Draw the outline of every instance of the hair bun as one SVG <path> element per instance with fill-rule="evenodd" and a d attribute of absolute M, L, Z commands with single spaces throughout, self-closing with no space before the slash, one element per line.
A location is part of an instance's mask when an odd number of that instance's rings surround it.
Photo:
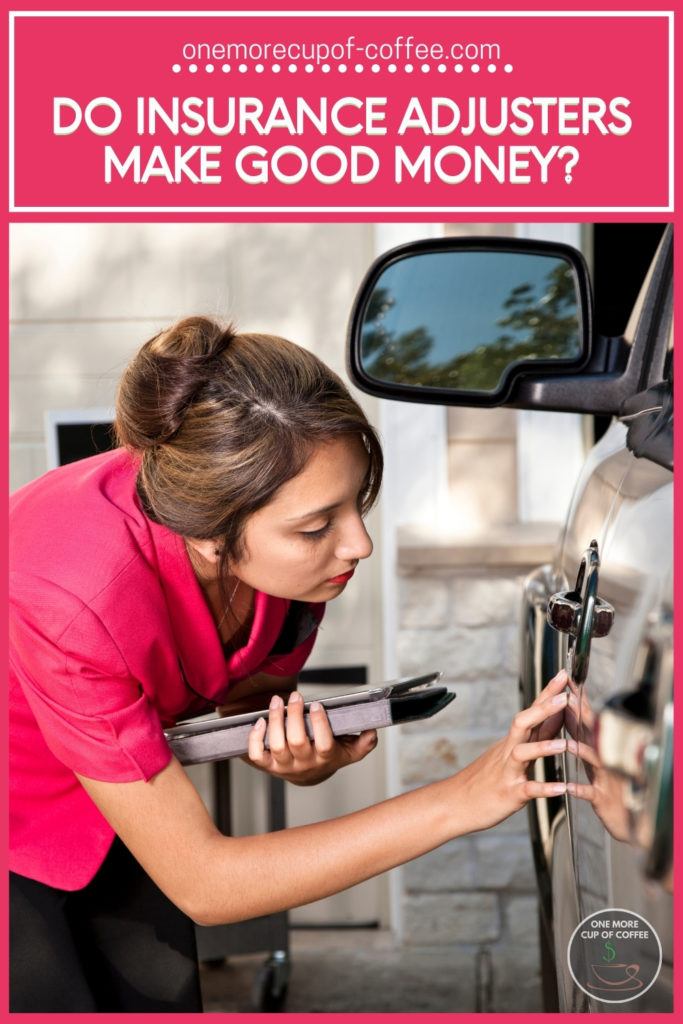
<path fill-rule="evenodd" d="M 119 386 L 116 405 L 116 430 L 120 443 L 139 451 L 166 443 L 178 432 L 188 409 L 206 384 L 216 375 L 216 361 L 222 358 L 236 334 L 232 326 L 224 327 L 209 317 L 187 317 L 155 336 L 142 347 L 125 371 Z"/>

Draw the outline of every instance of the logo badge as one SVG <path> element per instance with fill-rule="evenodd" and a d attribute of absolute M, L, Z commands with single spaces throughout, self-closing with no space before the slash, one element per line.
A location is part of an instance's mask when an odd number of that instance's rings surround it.
<path fill-rule="evenodd" d="M 661 943 L 655 930 L 645 918 L 635 912 L 621 908 L 606 908 L 594 912 L 582 920 L 573 933 L 569 942 L 567 955 L 569 970 L 577 986 L 592 999 L 607 1003 L 624 1003 L 638 998 L 653 985 L 661 969 L 662 959 Z"/>

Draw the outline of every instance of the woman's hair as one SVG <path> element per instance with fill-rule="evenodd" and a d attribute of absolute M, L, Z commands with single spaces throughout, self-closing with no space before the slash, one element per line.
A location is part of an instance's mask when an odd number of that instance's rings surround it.
<path fill-rule="evenodd" d="M 315 446 L 342 437 L 357 436 L 368 452 L 368 466 L 361 497 L 364 514 L 377 498 L 382 476 L 382 453 L 377 435 L 339 377 L 312 353 L 278 336 L 242 333 L 204 316 L 193 316 L 179 321 L 144 344 L 124 372 L 118 388 L 115 427 L 118 443 L 131 449 L 140 459 L 137 488 L 146 516 L 185 537 L 216 540 L 221 549 L 220 578 L 225 579 L 231 561 L 244 555 L 243 532 L 248 517 L 269 502 L 280 487 L 303 469 Z"/>

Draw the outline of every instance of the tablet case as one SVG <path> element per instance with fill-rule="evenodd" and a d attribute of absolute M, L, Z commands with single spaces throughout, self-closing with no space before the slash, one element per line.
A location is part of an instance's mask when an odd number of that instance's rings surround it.
<path fill-rule="evenodd" d="M 455 693 L 442 686 L 433 686 L 441 677 L 441 672 L 418 677 L 406 678 L 390 682 L 379 688 L 356 693 L 317 699 L 325 708 L 334 736 L 356 734 L 367 729 L 376 729 L 433 716 L 455 698 Z M 199 721 L 187 721 L 166 730 L 165 734 L 174 753 L 181 764 L 188 765 L 221 760 L 245 754 L 248 749 L 248 739 L 251 728 L 259 718 L 268 719 L 268 709 L 226 717 L 205 718 Z M 304 704 L 304 718 L 307 734 L 312 738 L 309 711 L 311 700 Z M 264 745 L 268 747 L 268 731 L 266 730 Z"/>

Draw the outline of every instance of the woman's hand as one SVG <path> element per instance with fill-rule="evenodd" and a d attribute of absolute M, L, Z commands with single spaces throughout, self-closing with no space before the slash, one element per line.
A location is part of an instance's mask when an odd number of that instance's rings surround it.
<path fill-rule="evenodd" d="M 565 689 L 569 678 L 563 669 L 541 692 L 531 706 L 517 713 L 507 735 L 491 747 L 456 776 L 467 805 L 465 817 L 468 824 L 467 831 L 476 831 L 492 827 L 520 809 L 532 798 L 562 795 L 568 790 L 565 783 L 541 782 L 528 778 L 527 768 L 535 759 L 560 753 L 567 749 L 567 740 L 555 738 L 563 723 L 568 696 Z"/>
<path fill-rule="evenodd" d="M 268 720 L 268 750 L 264 745 L 266 721 L 260 718 L 251 730 L 246 760 L 259 769 L 299 785 L 312 785 L 327 779 L 341 767 L 359 761 L 375 748 L 377 741 L 377 730 L 367 730 L 357 736 L 334 738 L 324 708 L 315 701 L 310 707 L 310 720 L 313 732 L 313 740 L 309 739 L 304 726 L 304 701 L 299 691 L 293 691 L 289 697 L 286 717 L 284 702 L 278 694 L 271 699 Z"/>

